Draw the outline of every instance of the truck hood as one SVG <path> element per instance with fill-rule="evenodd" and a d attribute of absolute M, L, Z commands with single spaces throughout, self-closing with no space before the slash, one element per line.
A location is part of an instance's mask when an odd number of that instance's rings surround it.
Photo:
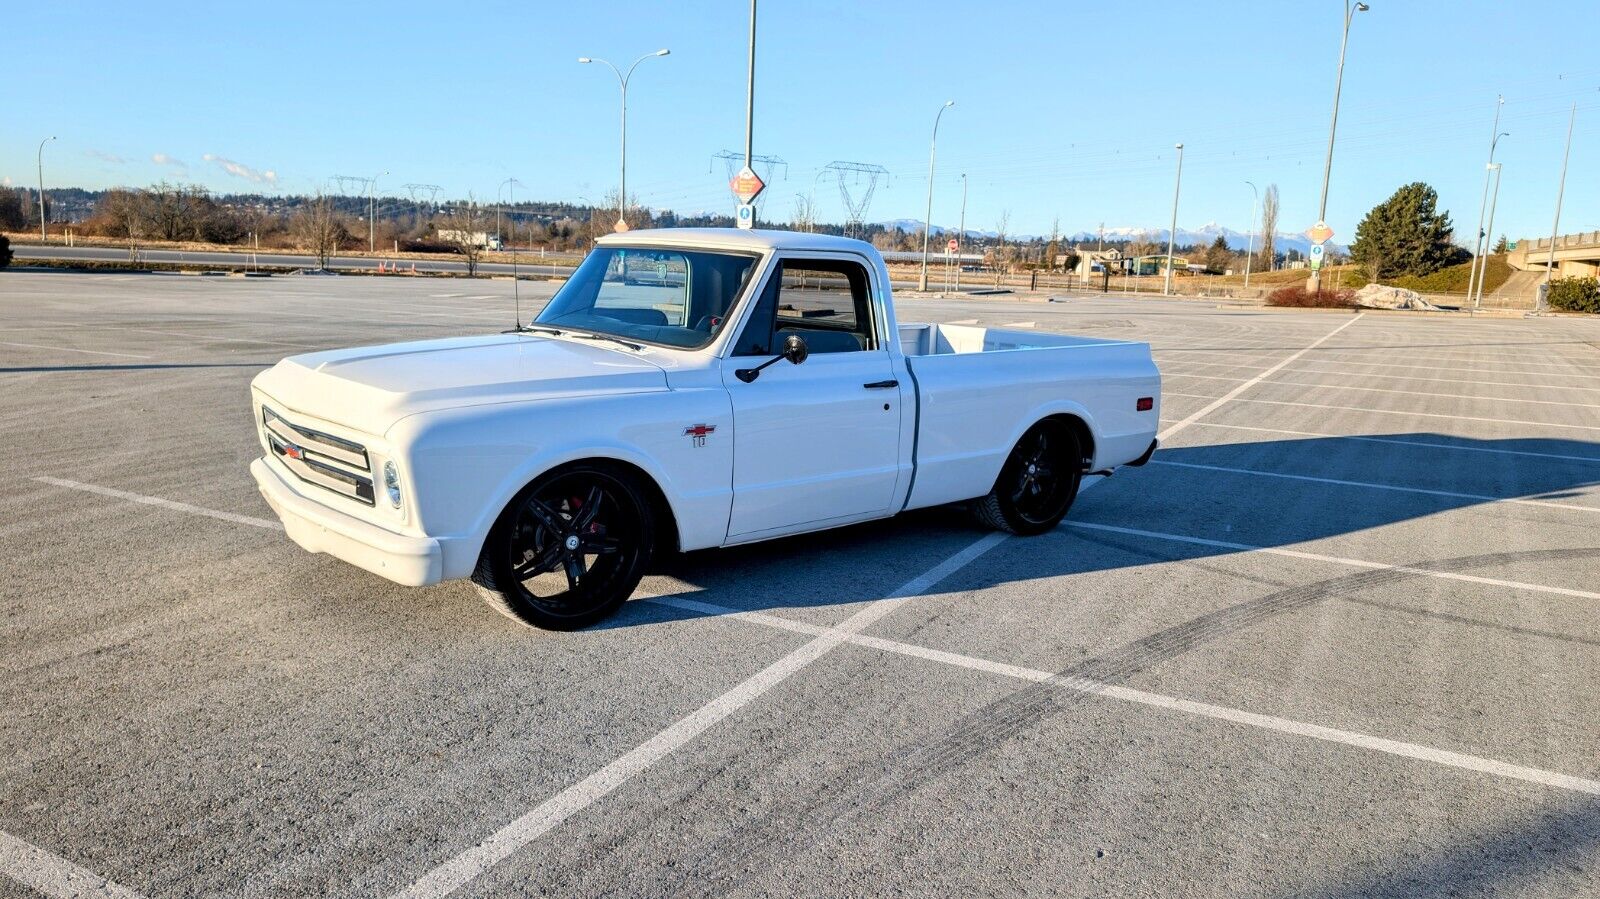
<path fill-rule="evenodd" d="M 488 335 L 325 351 L 289 357 L 257 376 L 252 386 L 290 410 L 377 436 L 384 434 L 396 421 L 417 412 L 552 397 L 668 389 L 664 369 L 637 355 L 619 349 L 536 335 Z"/>

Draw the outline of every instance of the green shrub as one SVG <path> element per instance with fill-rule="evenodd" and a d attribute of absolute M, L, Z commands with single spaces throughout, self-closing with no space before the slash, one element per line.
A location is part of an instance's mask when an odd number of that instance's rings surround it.
<path fill-rule="evenodd" d="M 1329 289 L 1313 293 L 1306 290 L 1302 283 L 1273 290 L 1267 297 L 1267 304 L 1272 306 L 1310 308 L 1352 308 L 1353 291 L 1346 289 Z"/>
<path fill-rule="evenodd" d="M 1581 277 L 1570 277 L 1554 280 L 1550 283 L 1547 301 L 1552 308 L 1566 311 L 1592 313 L 1600 313 L 1600 282 L 1593 278 Z"/>
<path fill-rule="evenodd" d="M 0 269 L 6 268 L 11 262 L 14 254 L 10 248 L 10 239 L 0 234 Z"/>

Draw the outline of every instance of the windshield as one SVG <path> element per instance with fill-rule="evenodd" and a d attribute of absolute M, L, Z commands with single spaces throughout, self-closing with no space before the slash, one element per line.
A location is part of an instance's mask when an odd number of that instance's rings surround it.
<path fill-rule="evenodd" d="M 603 247 L 593 250 L 534 321 L 550 327 L 592 332 L 682 348 L 698 348 L 709 344 L 721 329 L 730 310 L 752 274 L 758 257 L 752 255 L 671 249 Z"/>

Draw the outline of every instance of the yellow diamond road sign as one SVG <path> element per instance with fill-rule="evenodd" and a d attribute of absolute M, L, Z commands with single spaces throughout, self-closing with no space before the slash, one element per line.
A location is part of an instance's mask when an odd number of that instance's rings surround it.
<path fill-rule="evenodd" d="M 1314 244 L 1322 244 L 1328 241 L 1332 237 L 1334 232 L 1325 222 L 1320 221 L 1305 232 L 1306 237 Z"/>

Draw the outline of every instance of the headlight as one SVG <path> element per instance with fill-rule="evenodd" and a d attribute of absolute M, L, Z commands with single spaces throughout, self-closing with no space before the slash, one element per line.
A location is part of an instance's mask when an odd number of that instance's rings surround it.
<path fill-rule="evenodd" d="M 386 461 L 384 465 L 384 483 L 389 500 L 392 506 L 397 509 L 401 508 L 402 497 L 397 469 L 392 461 Z"/>

